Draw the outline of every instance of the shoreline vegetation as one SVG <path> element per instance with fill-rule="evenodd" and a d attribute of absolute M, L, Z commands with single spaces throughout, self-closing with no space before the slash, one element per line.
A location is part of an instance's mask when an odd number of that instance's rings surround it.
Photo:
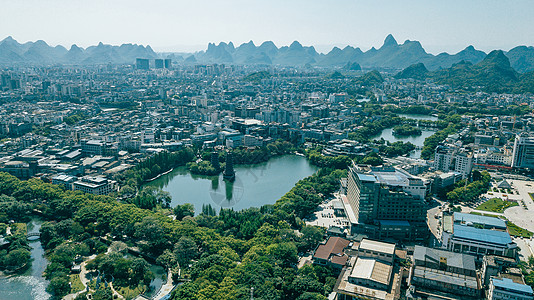
<path fill-rule="evenodd" d="M 298 270 L 290 268 L 298 260 L 297 253 L 310 250 L 321 240 L 324 233 L 321 228 L 305 225 L 302 219 L 315 210 L 318 204 L 331 195 L 338 187 L 340 177 L 345 175 L 346 171 L 327 164 L 316 173 L 299 181 L 295 186 L 274 204 L 238 211 L 223 209 L 217 214 L 215 210 L 204 209 L 200 215 L 195 217 L 185 214 L 181 219 L 171 220 L 160 205 L 155 209 L 145 209 L 119 201 L 109 196 L 98 196 L 63 190 L 59 186 L 33 179 L 22 181 L 6 173 L 0 173 L 0 194 L 5 194 L 19 202 L 28 204 L 30 209 L 39 208 L 47 221 L 40 226 L 41 241 L 49 259 L 45 274 L 50 283 L 47 289 L 54 297 L 59 298 L 70 292 L 69 281 L 70 268 L 78 255 L 83 257 L 107 253 L 108 246 L 99 240 L 104 237 L 109 237 L 131 246 L 138 247 L 141 252 L 156 257 L 156 262 L 166 268 L 170 268 L 175 279 L 181 278 L 191 280 L 173 291 L 173 299 L 183 299 L 190 291 L 202 298 L 204 294 L 201 284 L 211 286 L 222 298 L 231 299 L 230 295 L 247 291 L 251 282 L 263 288 L 256 291 L 258 296 L 277 295 L 282 298 L 296 298 L 303 293 L 326 295 L 330 293 L 335 283 L 334 271 L 327 267 L 309 266 Z M 92 266 L 94 270 L 104 272 L 111 262 L 118 267 L 123 265 L 121 261 L 107 260 L 102 256 L 102 260 Z M 137 280 L 144 281 L 150 278 L 136 276 L 123 279 L 124 285 L 137 286 Z M 301 290 L 299 286 L 302 280 L 311 284 L 309 289 Z M 263 283 L 272 281 L 283 282 L 283 288 Z M 124 266 L 144 265 L 144 262 L 124 262 Z M 137 274 L 130 272 L 108 274 L 120 275 Z M 266 267 L 271 268 L 269 272 L 258 270 Z M 219 274 L 216 278 L 207 274 Z M 229 281 L 224 289 L 220 286 Z"/>
<path fill-rule="evenodd" d="M 232 150 L 234 165 L 252 165 L 267 162 L 272 158 L 288 154 L 291 154 L 297 150 L 293 144 L 289 142 L 280 140 L 268 144 L 264 146 L 252 149 L 244 147 L 237 148 Z M 188 169 L 192 174 L 199 175 L 212 176 L 219 175 L 225 167 L 226 153 L 225 151 L 217 151 L 219 166 L 213 166 L 211 159 L 213 151 L 203 151 L 199 156 L 200 161 L 188 162 L 186 165 Z"/>

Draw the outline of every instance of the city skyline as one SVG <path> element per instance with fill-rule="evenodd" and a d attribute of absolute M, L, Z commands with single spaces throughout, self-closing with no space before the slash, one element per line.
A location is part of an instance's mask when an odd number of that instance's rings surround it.
<path fill-rule="evenodd" d="M 474 1 L 442 4 L 416 0 L 400 3 L 385 0 L 381 5 L 367 1 L 339 1 L 333 4 L 316 1 L 294 1 L 288 4 L 278 0 L 269 2 L 232 0 L 221 3 L 205 0 L 192 3 L 182 1 L 174 2 L 163 0 L 149 3 L 145 1 L 116 1 L 109 3 L 102 1 L 94 1 L 90 4 L 77 1 L 50 0 L 45 3 L 33 0 L 18 2 L 12 1 L 3 4 L 0 21 L 0 39 L 11 36 L 20 42 L 43 40 L 52 45 L 62 45 L 69 48 L 72 43 L 84 47 L 100 43 L 111 44 L 133 43 L 149 45 L 157 51 L 193 52 L 207 49 L 208 43 L 232 42 L 237 46 L 252 40 L 257 46 L 264 41 L 273 41 L 278 47 L 287 45 L 296 40 L 305 45 L 313 45 L 320 52 L 328 52 L 335 46 L 342 47 L 349 45 L 367 50 L 372 47 L 379 48 L 387 35 L 392 34 L 400 44 L 407 40 L 418 40 L 429 53 L 437 54 L 442 52 L 455 53 L 470 45 L 486 52 L 496 49 L 508 50 L 519 45 L 532 46 L 534 21 L 527 14 L 534 9 L 534 3 L 530 1 L 515 1 L 513 7 L 506 2 L 486 1 Z M 35 30 L 35 24 L 39 24 L 39 30 Z"/>

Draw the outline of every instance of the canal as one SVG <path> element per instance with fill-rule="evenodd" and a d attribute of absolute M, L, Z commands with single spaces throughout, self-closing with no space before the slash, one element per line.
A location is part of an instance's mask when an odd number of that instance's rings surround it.
<path fill-rule="evenodd" d="M 251 165 L 239 165 L 235 167 L 236 175 L 236 180 L 232 183 L 223 180 L 222 175 L 216 176 L 200 176 L 191 174 L 186 168 L 178 168 L 167 174 L 147 184 L 161 188 L 171 194 L 173 207 L 178 204 L 193 203 L 197 216 L 201 211 L 202 206 L 209 204 L 218 210 L 222 207 L 240 210 L 252 207 L 260 207 L 267 204 L 273 204 L 293 187 L 299 180 L 309 176 L 316 172 L 318 168 L 310 164 L 304 156 L 287 155 L 281 157 L 271 158 L 268 162 Z"/>
<path fill-rule="evenodd" d="M 11 299 L 22 300 L 43 300 L 50 299 L 51 296 L 46 292 L 46 288 L 49 282 L 42 276 L 48 262 L 44 255 L 44 250 L 39 239 L 35 240 L 30 240 L 29 243 L 32 258 L 31 267 L 21 274 L 16 276 L 5 278 L 6 277 L 0 278 L 0 300 L 7 300 Z M 28 225 L 28 233 L 38 233 L 43 221 L 38 220 L 32 220 Z"/>

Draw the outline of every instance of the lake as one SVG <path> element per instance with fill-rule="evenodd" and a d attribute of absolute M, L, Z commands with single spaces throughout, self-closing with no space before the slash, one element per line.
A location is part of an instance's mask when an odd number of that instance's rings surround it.
<path fill-rule="evenodd" d="M 413 144 L 418 147 L 422 147 L 426 138 L 434 134 L 437 130 L 422 128 L 422 134 L 419 136 L 410 136 L 398 137 L 393 135 L 393 128 L 389 128 L 383 130 L 380 135 L 372 138 L 378 140 L 382 138 L 387 141 L 393 143 L 399 141 L 405 142 L 409 142 Z M 438 121 L 438 117 L 426 115 L 404 114 L 398 114 L 399 117 L 403 117 L 411 119 L 419 120 L 423 120 Z M 420 158 L 421 150 L 414 150 L 409 156 L 413 158 Z"/>
<path fill-rule="evenodd" d="M 260 207 L 267 204 L 273 204 L 293 187 L 298 181 L 315 173 L 319 169 L 310 164 L 304 156 L 288 155 L 272 158 L 268 162 L 251 165 L 235 165 L 236 179 L 233 183 L 223 180 L 222 175 L 216 176 L 200 176 L 191 174 L 185 167 L 179 168 L 147 184 L 158 187 L 171 194 L 173 207 L 179 204 L 190 203 L 194 205 L 196 215 L 200 214 L 203 204 L 210 204 L 218 210 L 222 207 L 240 210 L 252 207 Z"/>
<path fill-rule="evenodd" d="M 409 114 L 398 114 L 399 117 L 402 117 L 410 119 L 419 120 L 437 121 L 438 119 L 438 117 L 427 115 Z"/>
<path fill-rule="evenodd" d="M 31 256 L 32 258 L 31 267 L 23 273 L 17 276 L 8 278 L 0 278 L 0 300 L 16 299 L 17 300 L 44 300 L 52 298 L 46 291 L 46 289 L 48 282 L 42 275 L 48 262 L 44 255 L 44 251 L 39 240 L 30 240 L 29 245 L 31 248 Z M 32 220 L 28 225 L 28 233 L 34 233 L 39 232 L 42 222 L 38 220 Z"/>

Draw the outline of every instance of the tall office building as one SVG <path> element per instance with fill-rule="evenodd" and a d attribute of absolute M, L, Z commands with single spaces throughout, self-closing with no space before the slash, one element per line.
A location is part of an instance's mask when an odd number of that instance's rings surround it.
<path fill-rule="evenodd" d="M 166 59 L 164 59 L 164 68 L 168 69 L 171 68 L 172 62 L 172 60 L 168 58 Z"/>
<path fill-rule="evenodd" d="M 534 168 L 534 137 L 530 136 L 526 133 L 522 133 L 518 135 L 517 134 L 515 139 L 512 160 L 512 167 L 517 168 Z"/>
<path fill-rule="evenodd" d="M 149 70 L 149 59 L 136 58 L 136 68 L 139 70 Z"/>
<path fill-rule="evenodd" d="M 162 59 L 155 59 L 155 68 L 158 69 L 162 69 L 164 66 L 164 60 Z"/>
<path fill-rule="evenodd" d="M 425 198 L 427 187 L 424 181 L 402 170 L 389 167 L 362 167 L 353 163 L 348 172 L 347 195 L 347 202 L 349 207 L 345 207 L 351 224 L 351 234 L 360 233 L 366 234 L 371 238 L 380 238 L 415 239 L 427 237 L 428 233 L 426 221 Z"/>

